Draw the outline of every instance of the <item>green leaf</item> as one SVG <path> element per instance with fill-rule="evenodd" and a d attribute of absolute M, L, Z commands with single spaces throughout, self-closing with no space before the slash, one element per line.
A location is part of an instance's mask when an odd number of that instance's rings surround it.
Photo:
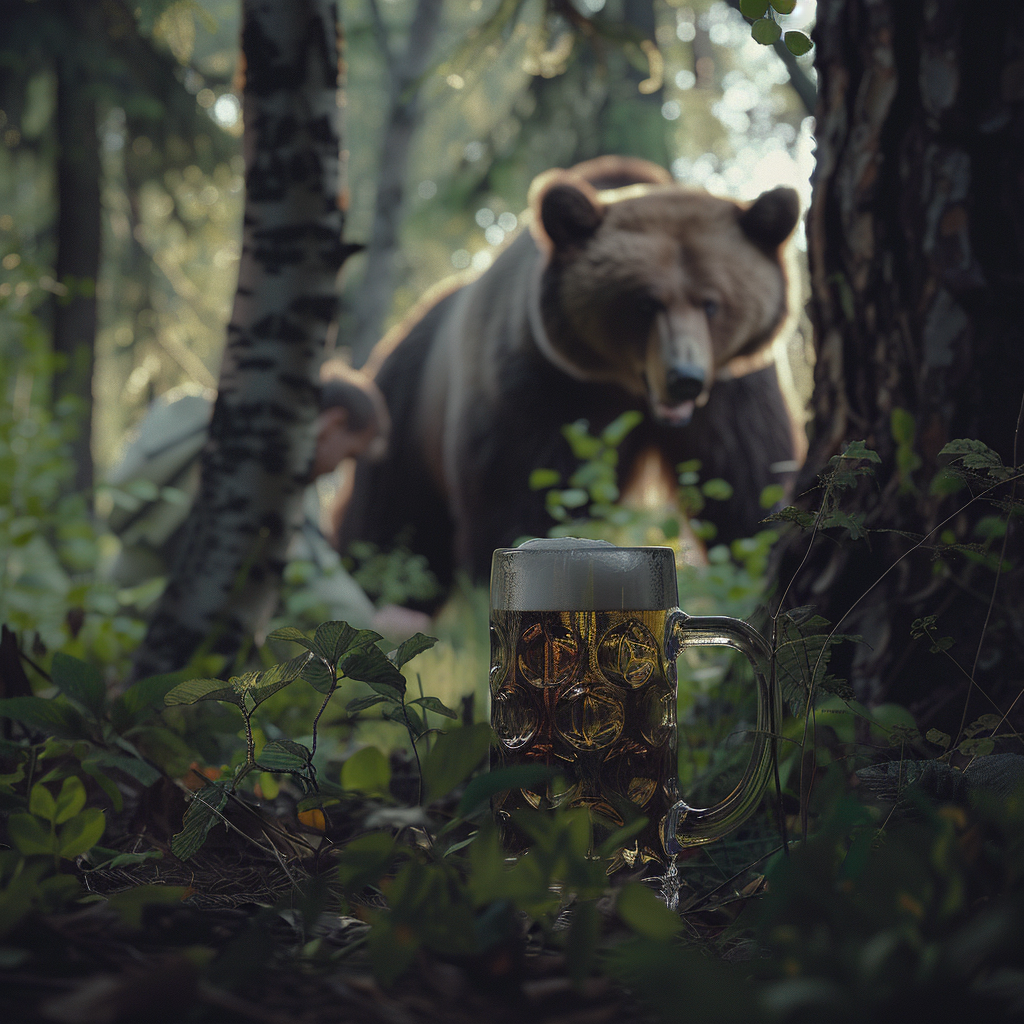
<path fill-rule="evenodd" d="M 946 444 L 939 452 L 939 456 L 949 456 L 961 462 L 969 468 L 982 470 L 1005 469 L 1002 459 L 999 454 L 979 440 L 973 439 L 956 439 Z"/>
<path fill-rule="evenodd" d="M 575 458 L 585 461 L 596 457 L 601 452 L 601 441 L 589 434 L 589 424 L 587 420 L 582 419 L 562 427 L 562 433 L 569 443 Z"/>
<path fill-rule="evenodd" d="M 819 527 L 823 529 L 839 527 L 847 530 L 851 540 L 857 540 L 867 536 L 867 531 L 863 526 L 866 516 L 862 513 L 849 513 L 840 509 L 821 513 Z"/>
<path fill-rule="evenodd" d="M 342 764 L 340 777 L 341 785 L 345 790 L 360 792 L 367 795 L 390 797 L 391 766 L 387 756 L 376 747 L 368 746 L 355 752 Z"/>
<path fill-rule="evenodd" d="M 373 684 L 382 684 L 401 694 L 405 693 L 406 683 L 405 678 L 380 649 L 374 646 L 349 651 L 338 661 L 338 670 L 349 678 Z"/>
<path fill-rule="evenodd" d="M 266 638 L 267 641 L 286 641 L 299 643 L 312 652 L 316 653 L 316 648 L 313 641 L 308 638 L 301 631 L 294 627 L 288 626 L 273 630 Z"/>
<path fill-rule="evenodd" d="M 468 783 L 458 805 L 457 814 L 461 817 L 467 817 L 486 806 L 493 795 L 513 789 L 530 789 L 556 779 L 560 774 L 557 769 L 543 765 L 523 765 L 519 766 L 497 768 L 476 777 Z"/>
<path fill-rule="evenodd" d="M 215 679 L 193 679 L 180 684 L 172 688 L 164 697 L 164 701 L 167 706 L 184 705 L 189 705 L 206 700 L 219 700 L 241 707 L 242 703 L 241 695 L 228 683 Z"/>
<path fill-rule="evenodd" d="M 785 489 L 781 484 L 770 484 L 763 489 L 759 497 L 759 504 L 762 509 L 769 510 L 783 500 L 786 494 Z"/>
<path fill-rule="evenodd" d="M 349 714 L 355 714 L 383 702 L 392 700 L 392 698 L 384 694 L 375 693 L 374 694 L 354 699 L 347 703 L 345 710 Z"/>
<path fill-rule="evenodd" d="M 262 749 L 257 759 L 259 767 L 269 771 L 278 772 L 299 772 L 308 768 L 310 762 L 311 754 L 308 748 L 296 742 L 285 740 L 274 740 L 267 743 Z"/>
<path fill-rule="evenodd" d="M 62 824 L 79 813 L 85 805 L 86 799 L 85 786 L 77 776 L 70 776 L 64 779 L 61 790 L 56 799 L 54 815 L 51 820 L 56 824 Z"/>
<path fill-rule="evenodd" d="M 10 815 L 7 822 L 7 830 L 10 841 L 19 852 L 27 856 L 54 853 L 56 838 L 49 828 L 39 818 L 32 814 L 19 812 Z"/>
<path fill-rule="evenodd" d="M 785 15 L 792 13 L 796 4 L 796 0 L 770 0 L 771 6 L 774 10 L 780 14 Z"/>
<path fill-rule="evenodd" d="M 62 652 L 55 652 L 50 673 L 54 683 L 65 696 L 84 707 L 98 717 L 103 711 L 106 700 L 106 688 L 101 674 L 96 667 Z"/>
<path fill-rule="evenodd" d="M 116 813 L 121 813 L 124 803 L 122 794 L 113 780 L 104 772 L 97 759 L 86 759 L 81 762 L 82 770 L 95 780 L 110 800 Z"/>
<path fill-rule="evenodd" d="M 729 500 L 733 495 L 733 486 L 727 481 L 720 478 L 714 478 L 704 482 L 701 486 L 701 490 L 705 497 L 713 500 L 724 501 Z"/>
<path fill-rule="evenodd" d="M 414 705 L 419 705 L 428 710 L 454 720 L 458 720 L 458 713 L 448 707 L 436 697 L 426 696 L 425 697 L 417 698 L 407 703 Z"/>
<path fill-rule="evenodd" d="M 304 669 L 314 656 L 308 653 L 294 658 L 263 671 L 248 673 L 230 679 L 231 686 L 245 702 L 245 706 L 251 710 L 280 690 L 289 685 L 303 674 Z"/>
<path fill-rule="evenodd" d="M 815 514 L 801 511 L 793 506 L 787 506 L 765 517 L 765 522 L 793 522 L 802 529 L 812 529 L 816 521 Z"/>
<path fill-rule="evenodd" d="M 562 505 L 567 508 L 578 508 L 583 506 L 589 502 L 589 494 L 584 490 L 580 488 L 570 488 L 560 491 L 560 500 Z"/>
<path fill-rule="evenodd" d="M 45 734 L 73 740 L 90 739 L 90 733 L 79 711 L 62 698 L 45 698 L 34 696 L 20 696 L 0 699 L 0 718 L 8 718 Z"/>
<path fill-rule="evenodd" d="M 370 682 L 368 685 L 375 691 L 386 698 L 386 700 L 397 706 L 400 710 L 404 700 L 404 691 L 393 685 L 388 683 L 378 682 Z"/>
<path fill-rule="evenodd" d="M 899 445 L 911 445 L 915 439 L 916 431 L 916 424 L 914 416 L 906 409 L 898 407 L 892 410 L 891 417 L 891 432 L 894 439 Z"/>
<path fill-rule="evenodd" d="M 50 790 L 41 783 L 36 783 L 31 790 L 29 800 L 29 811 L 53 824 L 57 815 L 57 804 Z"/>
<path fill-rule="evenodd" d="M 971 757 L 983 757 L 992 754 L 995 748 L 995 742 L 990 738 L 982 739 L 974 738 L 964 740 L 960 743 L 957 749 L 963 755 Z"/>
<path fill-rule="evenodd" d="M 951 744 L 951 736 L 940 730 L 933 728 L 926 733 L 926 738 L 929 742 L 946 750 Z"/>
<path fill-rule="evenodd" d="M 102 752 L 88 762 L 83 762 L 83 768 L 90 771 L 89 764 L 105 766 L 118 769 L 148 787 L 158 781 L 161 777 L 160 771 L 149 763 L 139 758 L 124 754 L 115 754 Z"/>
<path fill-rule="evenodd" d="M 881 462 L 881 459 L 877 452 L 867 447 L 865 442 L 858 440 L 849 443 L 844 451 L 838 456 L 834 456 L 830 461 L 830 465 L 841 460 L 862 459 L 876 464 Z"/>
<path fill-rule="evenodd" d="M 68 820 L 58 833 L 56 852 L 63 858 L 72 859 L 85 853 L 99 841 L 105 831 L 106 821 L 104 812 L 100 808 L 88 807 Z"/>
<path fill-rule="evenodd" d="M 751 34 L 754 40 L 763 45 L 771 45 L 778 41 L 781 36 L 781 27 L 774 21 L 767 18 L 763 18 L 755 21 L 751 27 Z"/>
<path fill-rule="evenodd" d="M 557 471 L 550 469 L 539 468 L 532 471 L 528 479 L 528 485 L 531 490 L 546 490 L 559 485 L 561 481 L 561 476 Z"/>
<path fill-rule="evenodd" d="M 955 494 L 962 490 L 968 484 L 958 467 L 941 467 L 933 478 L 929 487 L 929 494 L 933 496 L 946 496 Z"/>
<path fill-rule="evenodd" d="M 643 419 L 643 414 L 636 410 L 630 410 L 621 414 L 603 429 L 600 436 L 602 441 L 609 446 L 617 447 L 625 438 Z"/>
<path fill-rule="evenodd" d="M 378 632 L 366 629 L 356 630 L 345 622 L 333 621 L 324 623 L 317 627 L 314 637 L 315 651 L 332 665 L 336 665 L 346 652 L 370 646 L 382 638 Z"/>
<path fill-rule="evenodd" d="M 809 52 L 813 47 L 813 43 L 809 36 L 800 31 L 792 30 L 784 33 L 784 41 L 787 48 L 795 56 L 801 56 Z"/>
<path fill-rule="evenodd" d="M 969 726 L 965 730 L 965 735 L 969 737 L 974 736 L 981 732 L 995 732 L 1000 726 L 1003 720 L 1001 716 L 997 714 L 988 713 L 981 716 Z"/>
<path fill-rule="evenodd" d="M 616 904 L 616 910 L 622 920 L 636 932 L 644 937 L 667 942 L 676 936 L 681 929 L 681 921 L 677 914 L 672 911 L 648 888 L 640 882 L 634 881 L 625 884 L 619 894 Z"/>
<path fill-rule="evenodd" d="M 768 9 L 768 0 L 740 0 L 739 8 L 742 14 L 749 19 L 754 20 L 764 18 Z"/>
<path fill-rule="evenodd" d="M 94 845 L 90 852 L 90 862 L 110 870 L 122 867 L 133 867 L 151 860 L 163 860 L 163 852 L 159 850 L 149 850 L 137 853 L 119 853 L 118 851 Z"/>
<path fill-rule="evenodd" d="M 382 718 L 398 723 L 409 730 L 415 740 L 420 738 L 427 730 L 421 715 L 410 706 L 404 706 L 399 702 L 395 702 L 382 709 Z"/>
<path fill-rule="evenodd" d="M 164 705 L 166 695 L 173 687 L 181 682 L 183 673 L 181 671 L 147 677 L 131 685 L 113 702 L 110 713 L 112 722 L 118 731 L 123 731 L 145 719 L 152 712 Z"/>
<path fill-rule="evenodd" d="M 493 733 L 487 723 L 479 723 L 471 726 L 452 729 L 440 735 L 423 761 L 422 770 L 424 785 L 424 803 L 429 804 L 450 792 L 466 780 L 487 754 Z"/>
<path fill-rule="evenodd" d="M 223 785 L 213 784 L 197 792 L 185 813 L 182 831 L 171 837 L 171 852 L 181 860 L 188 860 L 201 848 L 209 831 L 219 819 L 218 812 L 222 810 L 228 799 L 227 789 Z"/>
<path fill-rule="evenodd" d="M 388 655 L 389 660 L 394 664 L 396 668 L 400 669 L 415 656 L 433 647 L 439 640 L 435 637 L 428 636 L 420 632 L 418 632 L 406 640 L 395 650 Z"/>
<path fill-rule="evenodd" d="M 330 693 L 335 682 L 331 671 L 321 658 L 314 656 L 300 674 L 300 678 L 308 683 L 317 691 L 324 694 Z"/>

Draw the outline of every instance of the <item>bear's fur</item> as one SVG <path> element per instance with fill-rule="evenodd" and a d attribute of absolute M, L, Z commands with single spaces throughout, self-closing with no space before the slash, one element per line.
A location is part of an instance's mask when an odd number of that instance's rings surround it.
<path fill-rule="evenodd" d="M 722 477 L 734 486 L 732 500 L 709 503 L 704 513 L 725 541 L 755 532 L 764 514 L 758 500 L 765 485 L 785 481 L 794 468 L 794 428 L 771 361 L 742 376 L 729 369 L 764 353 L 787 315 L 787 284 L 781 252 L 799 217 L 796 192 L 778 187 L 747 206 L 681 187 L 663 170 L 645 161 L 608 157 L 542 175 L 531 188 L 532 223 L 480 277 L 424 305 L 378 345 L 367 364 L 389 405 L 393 443 L 384 461 L 360 466 L 338 539 L 342 551 L 354 540 L 371 541 L 386 551 L 401 542 L 422 555 L 445 585 L 462 568 L 475 580 L 486 580 L 493 550 L 526 535 L 545 535 L 553 521 L 545 509 L 544 494 L 527 488 L 530 471 L 545 466 L 568 476 L 576 465 L 560 428 L 583 417 L 596 432 L 627 409 L 640 408 L 647 415 L 620 447 L 620 481 L 627 482 L 640 457 L 654 447 L 668 466 L 699 458 L 703 478 Z"/>

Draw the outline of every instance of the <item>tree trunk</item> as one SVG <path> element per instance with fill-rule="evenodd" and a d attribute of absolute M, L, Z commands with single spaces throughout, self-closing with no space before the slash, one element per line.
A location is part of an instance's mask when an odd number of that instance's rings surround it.
<path fill-rule="evenodd" d="M 382 328 L 391 306 L 409 155 L 420 111 L 420 80 L 429 67 L 443 4 L 442 0 L 418 0 L 404 51 L 399 58 L 392 51 L 376 0 L 371 0 L 376 38 L 389 75 L 389 104 L 381 150 L 371 235 L 366 249 L 365 270 L 353 311 L 354 325 L 350 341 L 356 362 L 362 362 L 383 333 Z"/>
<path fill-rule="evenodd" d="M 243 0 L 242 49 L 247 71 L 243 99 L 246 197 L 239 279 L 208 443 L 203 453 L 201 490 L 184 528 L 185 538 L 135 664 L 136 677 L 181 668 L 204 641 L 212 650 L 232 656 L 265 622 L 275 606 L 290 536 L 301 515 L 301 501 L 312 463 L 317 377 L 328 330 L 336 309 L 336 276 L 349 251 L 342 241 L 344 215 L 338 203 L 341 181 L 341 39 L 336 4 L 325 0 Z"/>
<path fill-rule="evenodd" d="M 835 656 L 829 670 L 847 673 L 861 699 L 908 703 L 923 721 L 951 723 L 1007 707 L 1022 688 L 1024 656 L 1019 525 L 1010 520 L 1008 538 L 998 536 L 1008 510 L 937 485 L 944 445 L 956 438 L 976 438 L 999 453 L 1008 466 L 1021 461 L 1018 440 L 1024 378 L 1024 5 L 963 0 L 819 0 L 817 30 L 817 170 L 808 226 L 813 318 L 818 348 L 808 462 L 798 492 L 851 440 L 862 439 L 882 458 L 873 478 L 863 477 L 842 508 L 864 516 L 867 540 L 816 537 L 808 552 L 808 535 L 788 535 L 777 550 L 781 589 L 792 581 L 786 600 L 790 606 L 812 605 L 846 633 L 861 634 L 866 642 Z M 933 639 L 911 639 L 915 621 L 931 615 L 954 644 L 942 653 L 931 650 Z M 993 535 L 987 554 L 958 551 L 948 542 L 981 543 Z M 818 508 L 821 491 L 798 498 L 803 508 Z M 994 571 L 1003 543 L 1011 568 Z M 1010 500 L 1010 483 L 995 493 Z"/>
<path fill-rule="evenodd" d="M 92 387 L 97 319 L 96 284 L 99 275 L 101 240 L 101 180 L 95 84 L 77 49 L 60 54 L 56 62 L 57 91 L 56 114 L 57 152 L 57 246 L 55 265 L 56 278 L 68 291 L 54 298 L 52 347 L 58 363 L 53 376 L 53 406 L 64 403 L 61 414 L 75 416 L 79 427 L 71 448 L 75 465 L 74 490 L 87 490 L 93 484 L 92 435 Z M 96 15 L 87 4 L 75 4 L 68 12 L 69 22 L 80 35 L 91 35 Z"/>

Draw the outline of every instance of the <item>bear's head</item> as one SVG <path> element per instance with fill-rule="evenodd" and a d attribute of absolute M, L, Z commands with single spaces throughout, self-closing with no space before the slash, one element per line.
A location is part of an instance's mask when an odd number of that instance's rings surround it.
<path fill-rule="evenodd" d="M 686 425 L 696 406 L 705 403 L 717 372 L 737 356 L 750 356 L 767 347 L 787 315 L 787 284 L 782 250 L 798 222 L 799 204 L 795 190 L 780 187 L 766 192 L 751 204 L 742 204 L 653 180 L 600 193 L 579 169 L 546 172 L 531 188 L 532 230 L 543 257 L 531 312 L 533 331 L 539 347 L 552 362 L 578 380 L 617 383 L 629 392 L 645 398 L 653 416 L 665 425 Z"/>

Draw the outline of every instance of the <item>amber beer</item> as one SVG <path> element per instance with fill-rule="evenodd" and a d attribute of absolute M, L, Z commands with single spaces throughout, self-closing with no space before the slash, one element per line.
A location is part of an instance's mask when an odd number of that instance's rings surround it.
<path fill-rule="evenodd" d="M 648 817 L 648 824 L 622 853 L 627 864 L 665 859 L 657 828 L 678 798 L 676 776 L 676 685 L 674 664 L 666 664 L 663 653 L 667 610 L 521 612 L 498 609 L 491 618 L 491 719 L 498 743 L 496 763 L 507 766 L 539 763 L 559 768 L 561 778 L 547 786 L 508 792 L 499 796 L 494 806 L 507 848 L 514 851 L 523 845 L 508 815 L 517 808 L 564 805 L 586 807 L 591 811 L 596 843 L 637 815 Z"/>
<path fill-rule="evenodd" d="M 596 845 L 619 827 L 641 815 L 649 820 L 611 867 L 666 860 L 684 847 L 716 840 L 748 817 L 757 806 L 770 774 L 779 709 L 778 698 L 768 683 L 771 652 L 763 637 L 744 622 L 723 616 L 691 617 L 678 608 L 674 553 L 663 547 L 620 548 L 603 542 L 569 539 L 531 541 L 517 548 L 495 550 L 491 578 L 491 662 L 489 686 L 495 745 L 491 766 L 544 765 L 558 770 L 554 781 L 498 794 L 493 806 L 507 850 L 516 854 L 527 844 L 511 817 L 517 809 L 585 806 L 591 813 Z M 693 645 L 727 645 L 742 651 L 754 665 L 759 707 L 751 758 L 742 780 L 724 801 L 708 809 L 693 808 L 680 799 L 677 773 L 676 658 L 681 648 Z"/>

